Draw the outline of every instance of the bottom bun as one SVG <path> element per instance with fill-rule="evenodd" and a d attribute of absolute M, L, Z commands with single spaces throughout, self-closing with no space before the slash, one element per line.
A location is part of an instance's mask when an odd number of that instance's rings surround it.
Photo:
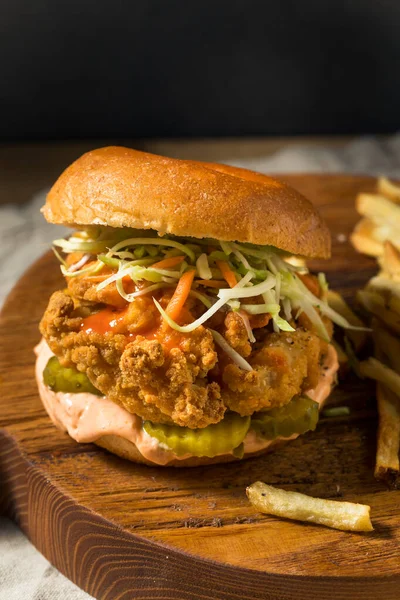
<path fill-rule="evenodd" d="M 117 435 L 107 435 L 95 440 L 95 444 L 120 457 L 133 462 L 150 466 L 161 467 L 193 467 L 241 461 L 245 459 L 262 455 L 276 448 L 276 446 L 294 440 L 290 438 L 285 439 L 279 438 L 270 442 L 268 446 L 258 451 L 245 453 L 242 458 L 236 457 L 230 453 L 216 456 L 212 458 L 204 457 L 197 457 L 193 456 L 182 460 L 174 459 L 164 465 L 160 465 L 145 458 L 139 451 L 136 445 L 130 441 Z"/>

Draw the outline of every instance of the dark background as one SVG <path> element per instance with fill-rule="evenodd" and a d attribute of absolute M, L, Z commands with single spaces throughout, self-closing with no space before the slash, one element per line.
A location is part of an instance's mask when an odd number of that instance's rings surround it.
<path fill-rule="evenodd" d="M 0 141 L 18 140 L 114 137 L 135 137 L 385 133 L 398 130 L 400 122 L 400 0 L 394 0 L 243 0 L 185 1 L 171 0 L 115 1 L 3 0 L 0 4 Z"/>

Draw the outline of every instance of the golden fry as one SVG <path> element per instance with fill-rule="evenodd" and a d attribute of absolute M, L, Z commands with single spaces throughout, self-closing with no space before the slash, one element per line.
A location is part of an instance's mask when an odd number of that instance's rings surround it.
<path fill-rule="evenodd" d="M 374 340 L 378 350 L 377 356 L 379 359 L 382 355 L 387 357 L 390 366 L 398 373 L 400 373 L 400 339 L 392 335 L 384 328 L 379 326 L 378 322 L 374 320 L 372 325 L 374 332 Z"/>
<path fill-rule="evenodd" d="M 246 493 L 252 505 L 261 512 L 280 517 L 319 524 L 345 531 L 372 531 L 373 527 L 370 518 L 370 507 L 366 505 L 315 498 L 302 494 L 278 489 L 260 482 L 256 482 L 247 488 Z"/>
<path fill-rule="evenodd" d="M 377 359 L 370 357 L 370 358 L 360 363 L 359 364 L 360 373 L 364 376 L 375 380 L 383 384 L 393 392 L 396 396 L 400 398 L 400 375 Z"/>
<path fill-rule="evenodd" d="M 379 177 L 377 186 L 379 195 L 382 195 L 396 203 L 400 203 L 400 186 L 395 184 L 385 177 Z"/>
<path fill-rule="evenodd" d="M 378 194 L 359 194 L 356 203 L 357 210 L 363 217 L 356 226 L 351 237 L 354 247 L 360 252 L 377 257 L 382 271 L 368 282 L 366 289 L 357 292 L 357 300 L 366 311 L 374 316 L 372 323 L 376 354 L 379 360 L 372 358 L 358 364 L 360 374 L 377 381 L 377 397 L 379 420 L 375 475 L 379 479 L 393 480 L 399 473 L 400 423 L 400 340 L 395 336 L 400 334 L 400 186 L 381 176 L 378 180 Z"/>
<path fill-rule="evenodd" d="M 383 253 L 379 261 L 381 267 L 383 271 L 387 276 L 400 279 L 400 252 L 398 248 L 390 241 L 386 240 L 383 247 Z"/>
<path fill-rule="evenodd" d="M 388 308 L 393 312 L 399 315 L 400 315 L 400 297 L 396 296 L 391 296 L 388 301 Z"/>
<path fill-rule="evenodd" d="M 367 292 L 371 292 L 380 295 L 384 303 L 385 308 L 400 315 L 400 281 L 396 281 L 388 277 L 384 274 L 379 274 L 378 276 L 374 277 L 370 280 L 365 288 Z"/>
<path fill-rule="evenodd" d="M 384 323 L 393 331 L 400 334 L 400 315 L 395 312 L 386 306 L 384 297 L 375 291 L 371 291 L 359 290 L 356 295 L 357 300 L 365 310 L 371 313 Z"/>
<path fill-rule="evenodd" d="M 367 217 L 373 221 L 379 223 L 386 223 L 394 230 L 399 230 L 400 226 L 400 207 L 385 197 L 380 195 L 362 193 L 357 196 L 356 205 L 357 211 L 363 216 Z"/>
<path fill-rule="evenodd" d="M 370 280 L 367 284 L 367 289 L 375 291 L 379 294 L 383 294 L 387 298 L 393 295 L 400 298 L 400 280 L 395 280 L 382 271 L 378 275 L 370 279 Z"/>
<path fill-rule="evenodd" d="M 327 295 L 327 300 L 330 307 L 344 317 L 351 325 L 359 327 L 365 327 L 365 325 L 362 321 L 352 310 L 340 294 L 331 290 L 328 290 Z M 346 332 L 347 337 L 352 341 L 356 352 L 359 352 L 366 342 L 367 338 L 367 333 L 364 331 L 356 331 L 348 329 Z"/>
<path fill-rule="evenodd" d="M 357 251 L 368 255 L 378 257 L 383 254 L 383 245 L 382 240 L 375 239 L 377 226 L 369 219 L 363 217 L 356 225 L 353 232 L 350 237 L 351 242 Z"/>
<path fill-rule="evenodd" d="M 377 396 L 379 420 L 376 458 L 375 475 L 376 479 L 383 479 L 391 482 L 396 479 L 400 469 L 399 460 L 400 438 L 400 400 L 384 386 L 378 382 L 377 389 Z"/>

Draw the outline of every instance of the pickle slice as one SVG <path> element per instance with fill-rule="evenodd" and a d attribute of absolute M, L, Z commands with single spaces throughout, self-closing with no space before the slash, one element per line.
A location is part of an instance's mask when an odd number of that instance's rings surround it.
<path fill-rule="evenodd" d="M 97 395 L 102 395 L 102 393 L 94 387 L 86 375 L 73 368 L 66 368 L 61 365 L 57 357 L 53 356 L 49 360 L 43 372 L 43 381 L 49 388 L 55 392 L 78 393 L 86 392 Z"/>
<path fill-rule="evenodd" d="M 254 413 L 251 419 L 251 428 L 255 430 L 260 436 L 268 440 L 272 440 L 278 437 L 289 437 L 294 434 L 302 434 L 307 431 L 315 429 L 319 418 L 319 404 L 308 397 L 303 395 L 301 396 L 296 396 L 286 405 L 280 408 L 271 409 L 270 411 Z"/>
<path fill-rule="evenodd" d="M 191 429 L 174 425 L 156 424 L 146 420 L 143 425 L 144 429 L 150 436 L 155 438 L 161 443 L 166 445 L 178 456 L 189 454 L 199 457 L 207 457 L 211 458 L 217 455 L 230 452 L 242 444 L 243 440 L 246 435 L 250 425 L 250 417 L 242 417 L 235 413 L 227 413 L 221 422 L 213 424 L 201 429 Z M 240 455 L 241 448 L 237 451 Z"/>

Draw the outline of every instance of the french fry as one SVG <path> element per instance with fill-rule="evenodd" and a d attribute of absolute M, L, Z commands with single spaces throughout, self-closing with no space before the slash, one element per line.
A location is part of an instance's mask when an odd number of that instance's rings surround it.
<path fill-rule="evenodd" d="M 379 294 L 375 292 L 363 290 L 359 290 L 356 295 L 357 300 L 365 310 L 371 313 L 387 325 L 390 329 L 399 334 L 400 334 L 400 315 L 395 312 L 386 306 L 384 298 Z"/>
<path fill-rule="evenodd" d="M 378 358 L 382 355 L 387 357 L 390 365 L 396 372 L 400 374 L 400 339 L 392 335 L 384 328 L 379 326 L 379 323 L 374 321 L 372 325 L 374 331 L 373 335 L 375 343 L 379 351 Z"/>
<path fill-rule="evenodd" d="M 400 316 L 400 281 L 395 281 L 391 279 L 383 274 L 380 274 L 370 280 L 365 288 L 367 292 L 371 292 L 379 295 L 382 297 L 384 304 L 387 309 Z"/>
<path fill-rule="evenodd" d="M 383 272 L 380 272 L 377 276 L 370 279 L 366 287 L 372 291 L 376 292 L 379 294 L 383 294 L 387 300 L 391 295 L 396 296 L 400 298 L 400 282 L 393 279 Z"/>
<path fill-rule="evenodd" d="M 376 226 L 371 219 L 363 218 L 356 225 L 353 232 L 350 237 L 350 239 L 353 245 L 358 252 L 366 254 L 370 256 L 378 257 L 383 254 L 383 244 L 381 240 L 375 239 L 375 232 Z"/>
<path fill-rule="evenodd" d="M 370 507 L 366 505 L 315 498 L 300 493 L 282 490 L 257 481 L 246 489 L 247 496 L 254 507 L 261 512 L 272 515 L 289 519 L 314 523 L 345 531 L 372 531 L 373 527 L 370 518 Z"/>
<path fill-rule="evenodd" d="M 331 290 L 328 290 L 327 295 L 327 301 L 330 307 L 344 317 L 351 325 L 359 327 L 365 327 L 365 325 L 362 321 L 352 310 L 340 294 Z M 356 352 L 359 352 L 361 348 L 365 345 L 367 338 L 367 333 L 364 331 L 356 331 L 348 329 L 346 332 L 347 337 L 352 341 Z"/>
<path fill-rule="evenodd" d="M 400 315 L 400 297 L 394 295 L 389 298 L 388 303 L 388 307 L 391 311 L 396 313 L 396 314 Z"/>
<path fill-rule="evenodd" d="M 378 194 L 365 193 L 361 193 L 357 196 L 356 203 L 357 212 L 363 217 L 356 225 L 350 238 L 356 250 L 367 255 L 378 257 L 382 257 L 385 251 L 384 244 L 387 240 L 391 240 L 393 247 L 400 249 L 400 186 L 390 182 L 386 177 L 381 177 L 378 181 Z"/>
<path fill-rule="evenodd" d="M 361 193 L 357 196 L 356 207 L 360 215 L 367 217 L 374 222 L 381 223 L 387 223 L 394 230 L 400 230 L 400 206 L 383 196 L 374 194 Z"/>
<path fill-rule="evenodd" d="M 379 420 L 376 457 L 375 478 L 388 481 L 390 483 L 395 483 L 400 469 L 399 459 L 400 439 L 400 400 L 384 386 L 378 382 L 377 387 L 377 396 Z"/>
<path fill-rule="evenodd" d="M 383 248 L 383 253 L 379 261 L 382 270 L 387 276 L 400 279 L 400 251 L 396 247 L 390 240 L 385 240 Z"/>
<path fill-rule="evenodd" d="M 381 256 L 383 252 L 383 244 L 365 236 L 354 233 L 350 235 L 350 240 L 356 251 L 362 254 L 377 258 Z"/>
<path fill-rule="evenodd" d="M 382 195 L 396 203 L 400 203 L 400 187 L 392 182 L 387 178 L 382 176 L 378 178 L 377 188 L 380 195 Z"/>
<path fill-rule="evenodd" d="M 366 311 L 374 316 L 372 323 L 376 357 L 357 364 L 360 375 L 377 380 L 377 398 L 379 419 L 375 477 L 379 479 L 386 479 L 391 483 L 398 478 L 400 468 L 398 455 L 400 447 L 400 341 L 395 334 L 400 335 L 400 187 L 383 176 L 378 180 L 378 194 L 359 194 L 356 203 L 357 210 L 363 217 L 356 226 L 351 237 L 354 247 L 360 252 L 377 257 L 381 269 L 380 273 L 369 281 L 365 289 L 357 292 L 357 300 Z"/>
<path fill-rule="evenodd" d="M 399 398 L 400 398 L 400 375 L 377 359 L 371 357 L 366 360 L 359 363 L 359 368 L 361 375 L 375 380 L 383 384 Z"/>

